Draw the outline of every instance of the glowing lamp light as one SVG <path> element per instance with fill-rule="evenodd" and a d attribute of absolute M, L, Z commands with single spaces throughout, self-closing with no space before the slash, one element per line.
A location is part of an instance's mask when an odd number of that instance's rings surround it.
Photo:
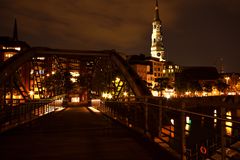
<path fill-rule="evenodd" d="M 223 79 L 225 79 L 227 84 L 229 84 L 230 77 L 226 77 Z"/>
<path fill-rule="evenodd" d="M 153 90 L 151 91 L 153 96 L 156 97 L 158 96 L 158 91 Z"/>
<path fill-rule="evenodd" d="M 79 72 L 70 72 L 70 74 L 74 77 L 79 77 L 80 76 Z"/>
<path fill-rule="evenodd" d="M 32 95 L 34 94 L 34 91 L 30 91 L 29 94 Z"/>
<path fill-rule="evenodd" d="M 164 97 L 168 99 L 171 98 L 171 94 L 170 93 L 166 93 L 165 92 Z"/>
<path fill-rule="evenodd" d="M 127 94 L 129 93 L 125 92 L 122 94 L 126 97 L 129 95 Z"/>
<path fill-rule="evenodd" d="M 115 81 L 118 82 L 120 81 L 120 78 L 118 77 L 117 76 Z"/>
<path fill-rule="evenodd" d="M 174 89 L 170 89 L 166 88 L 164 93 L 164 97 L 168 99 L 172 97 L 173 95 L 174 97 Z"/>
<path fill-rule="evenodd" d="M 103 98 L 107 98 L 107 93 L 103 92 L 102 95 Z"/>
<path fill-rule="evenodd" d="M 15 50 L 20 51 L 22 49 L 19 47 L 15 47 Z"/>
<path fill-rule="evenodd" d="M 75 78 L 70 78 L 70 79 L 73 83 L 77 82 L 77 79 Z"/>
<path fill-rule="evenodd" d="M 184 95 L 188 96 L 192 93 L 189 91 L 188 91 L 184 93 L 186 94 Z"/>
<path fill-rule="evenodd" d="M 112 95 L 109 93 L 107 98 L 112 99 Z"/>

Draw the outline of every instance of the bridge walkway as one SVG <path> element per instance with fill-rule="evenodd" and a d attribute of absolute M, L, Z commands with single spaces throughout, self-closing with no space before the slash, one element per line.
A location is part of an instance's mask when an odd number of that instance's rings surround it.
<path fill-rule="evenodd" d="M 137 159 L 146 160 L 151 160 L 158 159 L 158 160 L 173 159 L 174 158 L 155 146 L 150 144 L 147 140 L 126 128 L 108 118 L 100 113 L 91 112 L 87 107 L 70 107 L 56 114 L 50 114 L 45 116 L 30 123 L 0 134 L 0 160 L 23 159 L 25 160 L 32 159 L 36 160 L 41 159 L 47 160 L 49 159 L 53 160 L 55 159 L 60 160 L 64 159 L 99 160 L 133 160 Z"/>

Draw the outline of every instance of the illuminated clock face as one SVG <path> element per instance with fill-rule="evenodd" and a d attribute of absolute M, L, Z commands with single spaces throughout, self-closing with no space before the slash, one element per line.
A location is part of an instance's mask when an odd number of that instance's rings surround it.
<path fill-rule="evenodd" d="M 159 53 L 157 53 L 157 56 L 160 57 L 162 55 Z"/>

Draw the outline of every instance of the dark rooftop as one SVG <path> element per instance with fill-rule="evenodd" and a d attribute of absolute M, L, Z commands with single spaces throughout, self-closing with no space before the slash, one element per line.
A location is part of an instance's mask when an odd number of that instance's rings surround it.
<path fill-rule="evenodd" d="M 179 74 L 182 76 L 188 79 L 193 80 L 215 80 L 219 78 L 219 75 L 216 68 L 214 67 L 184 67 L 181 73 Z"/>

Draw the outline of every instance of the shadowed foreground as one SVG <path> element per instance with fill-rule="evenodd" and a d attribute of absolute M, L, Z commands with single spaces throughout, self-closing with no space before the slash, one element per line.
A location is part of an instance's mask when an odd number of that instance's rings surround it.
<path fill-rule="evenodd" d="M 45 159 L 68 159 L 91 160 L 132 160 L 139 159 L 143 160 L 160 159 L 162 160 L 167 159 L 173 159 L 156 147 L 149 144 L 147 140 L 135 134 L 117 123 L 112 121 L 101 114 L 90 112 L 86 107 L 71 107 L 59 113 L 48 115 L 31 123 L 4 133 L 0 137 L 0 160 L 19 159 Z"/>

